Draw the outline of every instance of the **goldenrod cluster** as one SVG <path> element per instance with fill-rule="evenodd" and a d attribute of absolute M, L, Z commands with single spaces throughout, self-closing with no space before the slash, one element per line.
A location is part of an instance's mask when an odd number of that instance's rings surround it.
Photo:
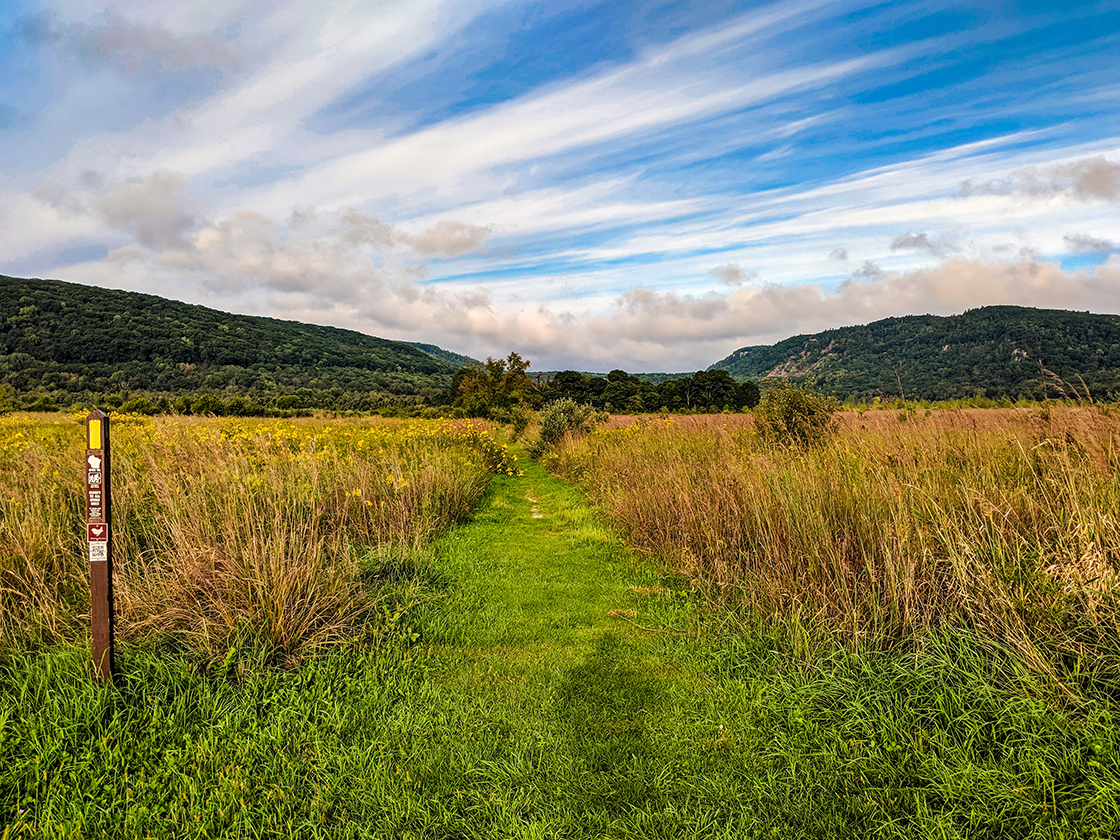
<path fill-rule="evenodd" d="M 507 445 L 500 443 L 485 425 L 474 421 L 424 420 L 268 420 L 245 418 L 171 419 L 158 420 L 145 415 L 114 413 L 111 419 L 114 428 L 121 430 L 113 441 L 118 447 L 157 442 L 171 442 L 180 435 L 195 442 L 219 444 L 242 444 L 262 450 L 371 456 L 391 451 L 430 447 L 473 451 L 487 470 L 515 476 Z M 18 415 L 0 416 L 0 455 L 16 457 L 25 453 L 31 442 L 65 444 L 74 436 L 74 424 L 84 423 L 85 415 L 77 412 L 63 422 L 54 417 L 41 419 Z"/>

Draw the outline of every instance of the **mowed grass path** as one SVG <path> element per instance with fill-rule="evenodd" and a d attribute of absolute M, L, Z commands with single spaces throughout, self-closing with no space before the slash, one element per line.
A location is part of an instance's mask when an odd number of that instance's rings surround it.
<path fill-rule="evenodd" d="M 702 611 L 695 593 L 635 556 L 578 492 L 521 456 L 522 477 L 497 477 L 471 521 L 443 536 L 424 555 L 382 558 L 376 573 L 383 585 L 406 593 L 410 604 L 385 616 L 393 631 L 308 660 L 292 671 L 237 662 L 206 672 L 163 650 L 124 649 L 121 691 L 102 691 L 90 685 L 85 651 L 69 648 L 0 662 L 0 824 L 4 837 L 746 838 L 751 837 L 1107 837 L 1120 835 L 1120 740 L 1109 703 L 1063 704 L 1016 670 L 1011 660 L 979 652 L 961 637 L 929 638 L 918 651 L 865 655 L 813 652 L 803 639 L 761 629 L 716 633 L 717 614 Z"/>
<path fill-rule="evenodd" d="M 1108 753 L 1117 739 L 1106 708 L 1068 718 L 1007 663 L 979 654 L 962 639 L 930 639 L 922 653 L 874 657 L 809 655 L 793 640 L 755 632 L 696 637 L 697 597 L 684 582 L 674 582 L 635 556 L 577 491 L 523 457 L 524 477 L 498 479 L 473 521 L 437 543 L 433 568 L 445 575 L 446 597 L 431 603 L 419 623 L 428 643 L 427 676 L 410 712 L 417 724 L 398 757 L 414 787 L 402 802 L 400 829 L 439 837 L 1105 837 L 1116 828 L 1118 767 L 1086 775 L 1086 746 Z"/>
<path fill-rule="evenodd" d="M 511 836 L 671 836 L 684 829 L 728 837 L 732 803 L 712 793 L 704 773 L 707 758 L 723 741 L 715 686 L 695 673 L 683 673 L 665 648 L 674 643 L 672 624 L 691 609 L 687 599 L 642 571 L 624 545 L 574 490 L 524 458 L 522 477 L 497 479 L 486 502 L 473 521 L 437 543 L 434 567 L 448 573 L 454 591 L 445 603 L 434 603 L 423 623 L 431 641 L 426 697 L 418 704 L 443 713 L 407 758 L 419 788 L 443 803 L 466 800 L 462 813 L 481 808 L 480 834 Z M 634 619 L 640 609 L 664 627 L 641 630 Z M 688 822 L 681 823 L 681 808 L 691 811 Z"/>

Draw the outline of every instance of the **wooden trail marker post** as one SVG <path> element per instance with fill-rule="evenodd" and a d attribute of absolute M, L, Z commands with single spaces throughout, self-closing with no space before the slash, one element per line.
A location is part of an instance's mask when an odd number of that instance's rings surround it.
<path fill-rule="evenodd" d="M 108 685 L 113 682 L 114 612 L 113 604 L 112 571 L 110 421 L 108 415 L 95 408 L 88 416 L 86 422 L 87 447 L 84 466 L 87 510 L 87 537 L 90 571 L 93 670 L 95 678 Z"/>

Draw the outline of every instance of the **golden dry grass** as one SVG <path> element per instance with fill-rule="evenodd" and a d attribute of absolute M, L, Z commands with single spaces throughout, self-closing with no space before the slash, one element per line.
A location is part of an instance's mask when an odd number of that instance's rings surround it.
<path fill-rule="evenodd" d="M 114 417 L 113 452 L 115 595 L 119 634 L 126 638 L 171 637 L 207 653 L 221 652 L 237 635 L 251 636 L 283 655 L 345 638 L 357 631 L 372 605 L 370 590 L 361 584 L 361 551 L 388 545 L 416 545 L 465 515 L 484 489 L 491 471 L 508 469 L 503 448 L 482 424 L 427 421 L 279 421 Z M 0 647 L 78 638 L 87 628 L 88 573 L 83 532 L 82 417 L 0 417 Z"/>
<path fill-rule="evenodd" d="M 679 418 L 613 419 L 611 426 L 578 441 L 567 441 L 549 460 L 551 468 L 583 485 L 611 514 L 639 548 L 666 558 L 680 571 L 720 588 L 729 599 L 756 615 L 822 625 L 851 642 L 867 637 L 889 640 L 915 636 L 936 623 L 965 627 L 1016 651 L 1033 668 L 1051 673 L 1058 663 L 1080 662 L 1115 669 L 1120 637 L 1120 483 L 1117 476 L 1120 418 L 1097 408 L 1037 408 L 843 412 L 836 437 L 816 448 L 783 450 L 762 446 L 747 415 L 716 415 Z"/>

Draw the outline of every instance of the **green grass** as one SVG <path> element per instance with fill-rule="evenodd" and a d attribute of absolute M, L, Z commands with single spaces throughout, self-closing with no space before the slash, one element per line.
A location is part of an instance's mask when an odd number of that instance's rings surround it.
<path fill-rule="evenodd" d="M 440 838 L 854 837 L 1110 837 L 1120 833 L 1120 736 L 1113 721 L 1117 704 L 1105 696 L 1074 707 L 1050 694 L 1009 658 L 983 650 L 961 635 L 931 636 L 921 651 L 852 654 L 814 646 L 777 630 L 717 628 L 695 592 L 636 558 L 576 491 L 524 460 L 524 478 L 497 477 L 474 518 L 420 555 L 383 557 L 374 576 L 395 604 L 365 638 L 285 671 L 258 666 L 235 650 L 220 666 L 195 666 L 189 657 L 155 649 L 124 649 L 121 691 L 98 690 L 87 680 L 85 653 L 68 647 L 9 658 L 0 665 L 0 814 L 6 837 L 413 837 Z"/>

